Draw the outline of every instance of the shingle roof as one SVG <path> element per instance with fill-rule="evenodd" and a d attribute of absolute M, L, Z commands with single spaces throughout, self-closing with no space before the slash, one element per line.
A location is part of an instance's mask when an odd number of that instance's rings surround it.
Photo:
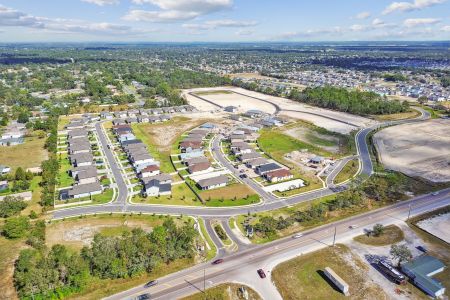
<path fill-rule="evenodd" d="M 198 181 L 198 185 L 202 188 L 221 184 L 226 183 L 228 183 L 229 179 L 228 177 L 224 175 L 221 175 L 216 177 L 203 179 Z"/>
<path fill-rule="evenodd" d="M 73 186 L 68 192 L 68 195 L 71 196 L 88 193 L 90 193 L 102 190 L 101 185 L 97 182 L 93 183 L 92 183 L 77 185 Z"/>

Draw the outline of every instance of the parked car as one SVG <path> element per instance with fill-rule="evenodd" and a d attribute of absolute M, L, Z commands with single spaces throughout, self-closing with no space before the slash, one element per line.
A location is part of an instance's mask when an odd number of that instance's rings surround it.
<path fill-rule="evenodd" d="M 257 272 L 261 279 L 262 277 L 262 279 L 267 277 L 266 276 L 266 275 L 263 269 L 258 269 Z"/>
<path fill-rule="evenodd" d="M 427 248 L 424 246 L 420 245 L 416 247 L 419 251 L 426 253 L 427 253 Z"/>
<path fill-rule="evenodd" d="M 150 281 L 147 283 L 145 285 L 146 288 L 154 286 L 158 284 L 158 281 L 157 280 L 153 280 L 151 281 Z"/>
<path fill-rule="evenodd" d="M 213 265 L 217 265 L 218 264 L 223 263 L 223 259 L 216 259 L 218 260 L 214 260 L 212 263 Z"/>
<path fill-rule="evenodd" d="M 296 233 L 298 234 L 295 234 L 291 237 L 295 239 L 300 238 L 304 235 L 300 233 Z"/>
<path fill-rule="evenodd" d="M 246 174 L 245 174 L 241 174 L 239 177 L 243 179 L 248 177 L 247 176 Z"/>

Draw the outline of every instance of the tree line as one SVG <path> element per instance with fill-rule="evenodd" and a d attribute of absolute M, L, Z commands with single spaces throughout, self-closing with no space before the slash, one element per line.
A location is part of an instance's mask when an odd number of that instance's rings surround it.
<path fill-rule="evenodd" d="M 120 236 L 104 236 L 100 234 L 96 234 L 90 246 L 86 246 L 79 252 L 70 249 L 63 245 L 54 245 L 50 249 L 36 245 L 29 249 L 22 250 L 15 265 L 14 278 L 14 283 L 20 297 L 24 299 L 61 299 L 73 293 L 83 291 L 95 278 L 107 279 L 129 278 L 152 272 L 156 268 L 182 258 L 192 258 L 194 254 L 194 239 L 197 233 L 190 222 L 177 227 L 173 219 L 169 218 L 160 226 L 153 228 L 152 232 L 148 233 L 139 228 L 135 228 L 130 232 L 126 231 Z"/>
<path fill-rule="evenodd" d="M 289 216 L 275 218 L 271 216 L 267 216 L 261 217 L 253 227 L 255 234 L 264 238 L 272 238 L 278 235 L 278 231 L 288 228 L 295 223 L 299 223 L 304 226 L 317 224 L 321 222 L 326 221 L 330 214 L 342 212 L 349 209 L 369 207 L 371 201 L 376 201 L 384 203 L 390 203 L 402 197 L 405 190 L 407 190 L 405 177 L 399 174 L 394 173 L 384 176 L 373 176 L 359 185 L 353 185 L 347 190 L 336 195 L 335 198 L 315 204 L 304 210 L 299 210 L 291 212 Z"/>

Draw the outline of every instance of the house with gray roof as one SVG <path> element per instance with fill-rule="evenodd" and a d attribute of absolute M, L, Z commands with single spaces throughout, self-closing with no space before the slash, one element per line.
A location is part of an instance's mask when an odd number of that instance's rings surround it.
<path fill-rule="evenodd" d="M 209 190 L 227 186 L 229 179 L 228 177 L 224 175 L 220 175 L 220 176 L 209 178 L 203 179 L 198 181 L 197 184 L 201 190 Z"/>
<path fill-rule="evenodd" d="M 102 186 L 97 182 L 93 183 L 81 184 L 73 186 L 68 192 L 69 199 L 70 198 L 80 198 L 87 197 L 99 194 L 103 193 L 102 192 Z"/>
<path fill-rule="evenodd" d="M 240 155 L 238 158 L 241 162 L 247 162 L 247 161 L 255 159 L 260 158 L 262 157 L 260 153 L 256 152 L 252 151 L 254 152 L 245 153 Z"/>
<path fill-rule="evenodd" d="M 268 163 L 270 164 L 261 165 L 257 167 L 256 168 L 256 173 L 260 175 L 263 175 L 269 172 L 281 169 L 283 168 L 279 165 L 275 163 Z"/>
<path fill-rule="evenodd" d="M 75 179 L 77 180 L 78 184 L 83 184 L 94 183 L 98 181 L 97 178 L 97 169 L 94 167 L 90 167 L 92 168 L 86 168 L 85 170 L 81 171 L 76 174 Z"/>

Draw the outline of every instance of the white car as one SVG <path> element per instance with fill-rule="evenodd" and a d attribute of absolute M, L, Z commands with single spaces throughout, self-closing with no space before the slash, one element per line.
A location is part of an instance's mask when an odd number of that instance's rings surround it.
<path fill-rule="evenodd" d="M 436 191 L 437 192 L 432 192 L 431 194 L 432 196 L 436 196 L 440 193 Z"/>
<path fill-rule="evenodd" d="M 358 227 L 357 225 L 350 225 L 349 227 L 350 229 L 354 229 Z"/>
<path fill-rule="evenodd" d="M 300 238 L 304 235 L 300 233 L 296 233 L 298 234 L 295 234 L 291 237 L 295 239 Z"/>

